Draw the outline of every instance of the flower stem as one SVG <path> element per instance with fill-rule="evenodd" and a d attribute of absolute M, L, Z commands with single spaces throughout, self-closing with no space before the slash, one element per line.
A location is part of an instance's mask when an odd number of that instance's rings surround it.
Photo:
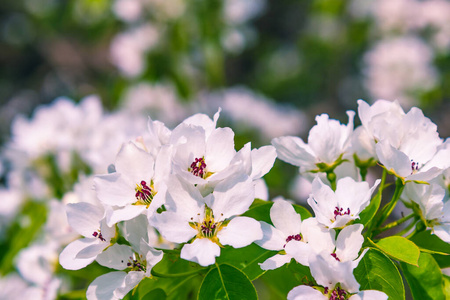
<path fill-rule="evenodd" d="M 327 179 L 329 180 L 332 190 L 335 191 L 336 189 L 336 176 L 334 172 L 335 171 L 328 171 L 327 173 L 326 171 Z"/>
<path fill-rule="evenodd" d="M 389 217 L 396 205 L 405 186 L 401 179 L 397 179 L 396 184 L 396 188 L 393 196 L 390 202 L 384 206 L 382 210 L 382 214 L 376 225 L 378 227 Z"/>
<path fill-rule="evenodd" d="M 376 235 L 390 229 L 403 223 L 415 216 L 414 212 L 413 214 L 412 212 L 411 214 L 400 219 L 390 223 L 380 228 L 374 232 L 374 235 Z M 411 223 L 414 224 L 414 223 L 415 222 Z M 408 227 L 410 226 L 409 224 Z"/>

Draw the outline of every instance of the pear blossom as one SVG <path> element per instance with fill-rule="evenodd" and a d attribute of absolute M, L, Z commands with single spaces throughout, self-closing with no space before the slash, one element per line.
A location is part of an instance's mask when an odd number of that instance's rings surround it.
<path fill-rule="evenodd" d="M 323 243 L 327 244 L 331 244 L 334 239 L 334 233 L 320 226 L 314 218 L 309 218 L 303 221 L 301 220 L 301 216 L 297 213 L 289 202 L 283 199 L 277 199 L 271 208 L 270 215 L 273 226 L 265 222 L 260 222 L 264 237 L 260 240 L 254 242 L 265 249 L 279 251 L 286 250 L 284 254 L 281 253 L 269 258 L 260 265 L 263 270 L 269 270 L 278 268 L 291 261 L 293 256 L 287 251 L 288 245 L 296 244 L 295 248 L 302 252 L 297 261 L 304 265 L 308 266 L 308 255 L 310 251 L 314 251 L 313 249 L 321 250 Z"/>
<path fill-rule="evenodd" d="M 132 219 L 140 214 L 145 213 L 150 217 L 160 207 L 165 203 L 165 192 L 166 188 L 164 180 L 170 171 L 170 148 L 165 148 L 158 153 L 156 160 L 147 152 L 139 148 L 133 142 L 129 142 L 123 145 L 117 156 L 115 163 L 115 172 L 104 175 L 98 175 L 94 180 L 97 193 L 99 199 L 106 207 L 106 222 L 109 227 L 120 221 Z"/>
<path fill-rule="evenodd" d="M 273 139 L 272 144 L 276 147 L 278 157 L 282 160 L 286 162 L 300 167 L 300 172 L 320 171 L 321 167 L 317 164 L 324 164 L 328 167 L 332 168 L 341 163 L 343 155 L 347 154 L 353 130 L 353 121 L 355 113 L 352 111 L 347 111 L 349 121 L 347 125 L 342 125 L 336 120 L 330 120 L 326 113 L 316 117 L 317 125 L 313 126 L 308 135 L 308 143 L 306 144 L 301 138 L 292 136 L 286 136 Z"/>
<path fill-rule="evenodd" d="M 388 296 L 384 293 L 380 291 L 374 290 L 368 290 L 360 291 L 354 294 L 347 298 L 341 298 L 346 297 L 350 294 L 338 286 L 331 290 L 326 288 L 323 293 L 317 289 L 313 287 L 305 285 L 300 285 L 291 290 L 288 294 L 287 297 L 288 300 L 308 300 L 312 299 L 317 300 L 326 300 L 330 299 L 335 300 L 345 299 L 352 300 L 387 300 Z"/>
<path fill-rule="evenodd" d="M 324 184 L 320 178 L 316 177 L 313 182 L 312 187 L 312 193 L 308 199 L 308 203 L 314 211 L 316 217 L 318 222 L 329 228 L 341 228 L 351 221 L 359 218 L 360 213 L 369 203 L 373 192 L 380 182 L 379 178 L 370 189 L 368 182 L 357 182 L 353 179 L 349 177 L 342 178 L 337 181 L 337 187 L 335 193 L 329 186 Z"/>
<path fill-rule="evenodd" d="M 73 270 L 77 270 L 82 268 L 93 262 L 100 253 L 106 248 L 111 245 L 111 240 L 116 234 L 115 227 L 111 227 L 107 226 L 104 216 L 105 212 L 102 208 L 86 202 L 67 204 L 66 208 L 68 221 L 71 227 L 85 238 L 79 239 L 72 242 L 60 253 L 59 260 L 60 264 L 66 269 Z"/>
<path fill-rule="evenodd" d="M 211 121 L 206 115 L 198 114 L 193 116 L 185 120 L 172 131 L 170 142 L 174 147 L 173 154 L 173 172 L 177 174 L 187 181 L 197 185 L 204 195 L 212 191 L 215 185 L 229 177 L 232 177 L 238 174 L 245 173 L 255 181 L 267 173 L 272 167 L 276 157 L 276 150 L 271 146 L 265 146 L 258 149 L 251 149 L 249 142 L 237 153 L 234 147 L 234 132 L 229 128 L 215 128 L 220 111 L 220 108 Z"/>
<path fill-rule="evenodd" d="M 404 195 L 419 206 L 420 210 L 419 214 L 421 215 L 422 220 L 428 228 L 431 228 L 433 234 L 436 234 L 439 238 L 448 243 L 450 243 L 450 201 L 445 201 L 446 193 L 444 189 L 439 185 L 434 183 L 430 185 L 409 183 L 406 186 Z"/>
<path fill-rule="evenodd" d="M 142 239 L 138 251 L 129 246 L 116 244 L 110 247 L 97 257 L 97 262 L 102 265 L 121 271 L 110 272 L 100 276 L 93 281 L 88 288 L 86 294 L 88 300 L 98 300 L 121 299 L 138 284 L 143 278 L 151 276 L 151 268 L 155 265 L 163 258 L 163 252 L 152 248 L 149 244 Z"/>
<path fill-rule="evenodd" d="M 184 259 L 196 262 L 203 266 L 214 264 L 216 256 L 220 256 L 220 246 L 225 245 L 230 245 L 235 248 L 244 247 L 263 237 L 260 224 L 256 220 L 246 217 L 235 217 L 246 211 L 254 199 L 254 189 L 251 179 L 246 176 L 242 175 L 237 177 L 230 178 L 217 184 L 213 192 L 204 198 L 192 184 L 185 181 L 180 177 L 172 177 L 168 193 L 173 204 L 169 204 L 170 210 L 154 215 L 153 224 L 165 239 L 177 243 L 187 243 L 182 247 L 180 257 Z"/>

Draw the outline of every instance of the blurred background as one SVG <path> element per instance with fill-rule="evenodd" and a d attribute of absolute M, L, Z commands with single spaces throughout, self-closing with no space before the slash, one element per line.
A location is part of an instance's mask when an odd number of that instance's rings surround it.
<path fill-rule="evenodd" d="M 133 133 L 145 130 L 145 122 L 148 115 L 172 128 L 192 113 L 202 112 L 212 116 L 221 107 L 220 126 L 230 126 L 236 132 L 236 150 L 251 140 L 253 148 L 268 144 L 272 138 L 284 135 L 297 135 L 305 140 L 317 114 L 325 113 L 347 124 L 346 110 L 356 110 L 356 99 L 363 99 L 370 103 L 380 98 L 399 101 L 405 110 L 417 105 L 436 124 L 442 138 L 450 136 L 450 0 L 304 0 L 1 0 L 0 5 L 0 143 L 3 153 L 0 159 L 0 195 L 6 200 L 0 205 L 2 242 L 6 246 L 0 256 L 3 276 L 13 269 L 12 258 L 36 236 L 24 234 L 25 241 L 11 242 L 11 232 L 37 221 L 30 215 L 31 220 L 16 220 L 17 225 L 10 225 L 18 211 L 25 212 L 37 208 L 11 202 L 23 196 L 25 185 L 28 199 L 52 197 L 60 200 L 73 189 L 81 174 L 104 173 L 114 158 L 117 147 L 111 139 L 120 145 Z M 103 125 L 105 116 L 119 128 L 102 128 L 109 136 L 90 136 L 89 151 L 79 145 L 66 146 L 70 154 L 47 155 L 56 133 L 73 135 L 74 131 L 64 129 L 68 122 L 83 124 L 88 115 L 90 120 L 84 129 L 76 128 L 76 132 L 91 132 Z M 271 198 L 278 195 L 297 200 L 306 196 L 292 179 L 298 169 L 278 161 L 266 178 Z M 23 170 L 33 170 L 48 182 L 58 182 L 58 189 L 49 191 Z M 99 148 L 104 148 L 105 143 L 109 145 L 110 161 L 99 162 Z M 56 128 L 43 140 L 41 123 L 50 124 Z M 136 123 L 129 124 L 126 118 L 118 117 L 118 112 L 133 116 Z M 76 119 L 67 107 L 75 108 L 78 102 L 80 118 Z M 43 159 L 55 168 L 48 170 L 39 169 Z M 58 178 L 65 172 L 70 173 L 69 180 Z M 21 194 L 11 193 L 12 187 L 21 188 Z M 43 145 L 38 150 L 35 141 Z M 55 174 L 56 166 L 61 174 Z M 73 149 L 79 150 L 76 157 Z"/>

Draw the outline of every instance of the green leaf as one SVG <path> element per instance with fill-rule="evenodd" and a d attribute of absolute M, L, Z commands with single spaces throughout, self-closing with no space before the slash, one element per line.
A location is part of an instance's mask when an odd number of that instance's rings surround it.
<path fill-rule="evenodd" d="M 360 284 L 360 290 L 378 290 L 384 292 L 389 296 L 389 300 L 405 300 L 405 293 L 402 278 L 394 263 L 384 254 L 377 249 L 371 248 L 364 256 L 354 271 L 355 278 Z"/>
<path fill-rule="evenodd" d="M 251 281 L 253 281 L 265 272 L 260 268 L 259 263 L 263 262 L 270 257 L 274 256 L 278 251 L 270 251 L 262 248 L 257 245 L 252 243 L 252 244 L 246 247 L 237 249 L 230 246 L 226 246 L 225 248 L 221 249 L 221 255 L 216 260 L 218 264 L 227 263 L 237 268 L 246 274 Z"/>
<path fill-rule="evenodd" d="M 198 273 L 207 269 L 202 267 L 196 263 L 182 259 L 180 257 L 178 252 L 165 252 L 162 260 L 158 263 L 152 268 L 152 274 L 161 277 L 181 277 L 190 275 Z"/>
<path fill-rule="evenodd" d="M 259 221 L 263 221 L 267 223 L 272 224 L 270 217 L 270 210 L 273 204 L 273 202 L 269 201 L 263 201 L 266 203 L 261 203 L 262 200 L 261 200 L 256 199 L 248 211 L 243 214 L 243 216 L 245 216 L 253 218 Z M 293 204 L 295 211 L 301 215 L 301 219 L 303 220 L 311 217 L 312 216 L 310 212 L 305 208 L 299 205 Z"/>
<path fill-rule="evenodd" d="M 138 285 L 136 294 L 130 298 L 134 299 L 144 299 L 148 300 L 153 299 L 169 299 L 174 300 L 195 298 L 199 287 L 200 286 L 202 277 L 197 274 L 191 276 L 172 278 L 158 278 L 154 277 L 150 278 L 146 278 Z"/>
<path fill-rule="evenodd" d="M 216 268 L 211 269 L 202 282 L 198 296 L 198 300 L 209 300 L 213 299 L 220 300 L 224 299 L 227 300 L 235 300 L 248 299 L 246 300 L 258 299 L 255 287 L 244 273 L 232 266 L 227 264 L 218 265 L 216 262 Z"/>
<path fill-rule="evenodd" d="M 381 193 L 377 193 L 371 200 L 368 206 L 360 213 L 359 217 L 360 217 L 358 221 L 356 222 L 363 224 L 365 227 L 371 221 L 376 214 L 379 208 L 381 201 Z"/>
<path fill-rule="evenodd" d="M 434 258 L 441 268 L 445 268 L 450 267 L 450 251 L 450 244 L 443 241 L 438 237 L 436 235 L 432 234 L 430 230 L 426 230 L 428 231 L 423 231 L 418 233 L 413 236 L 410 240 L 414 242 L 418 247 L 432 251 L 436 253 L 432 253 Z"/>
<path fill-rule="evenodd" d="M 384 238 L 380 240 L 376 243 L 374 243 L 375 246 L 386 254 L 395 259 L 401 261 L 417 266 L 420 253 L 420 249 L 414 243 L 407 239 L 403 237 L 397 236 L 389 236 L 391 237 Z"/>
<path fill-rule="evenodd" d="M 408 283 L 414 300 L 444 300 L 445 298 L 443 287 L 443 277 L 438 265 L 431 255 L 427 253 L 421 253 L 419 260 L 419 265 L 418 267 L 403 263 L 401 263 L 401 267 Z"/>
<path fill-rule="evenodd" d="M 450 299 L 450 277 L 444 274 L 443 273 L 443 278 L 444 294 L 446 295 L 446 299 Z"/>
<path fill-rule="evenodd" d="M 160 288 L 158 288 L 149 292 L 141 297 L 140 296 L 140 300 L 163 300 L 167 299 L 167 296 L 164 290 Z"/>

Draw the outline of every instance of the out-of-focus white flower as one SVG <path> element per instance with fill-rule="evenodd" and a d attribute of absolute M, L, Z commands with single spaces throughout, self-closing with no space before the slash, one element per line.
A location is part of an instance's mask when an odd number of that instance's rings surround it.
<path fill-rule="evenodd" d="M 240 87 L 223 90 L 221 93 L 211 95 L 210 99 L 215 103 L 222 108 L 224 115 L 228 117 L 233 121 L 244 126 L 256 129 L 261 132 L 262 136 L 270 139 L 284 135 L 298 135 L 304 132 L 304 128 L 306 123 L 306 117 L 304 113 L 291 107 L 278 105 L 272 101 L 245 88 Z"/>
<path fill-rule="evenodd" d="M 47 219 L 45 226 L 45 232 L 48 238 L 59 245 L 66 245 L 75 239 L 80 235 L 72 229 L 68 222 L 67 217 L 66 211 L 65 207 L 66 203 L 55 200 L 51 200 L 49 204 L 48 214 Z"/>
<path fill-rule="evenodd" d="M 58 258 L 59 244 L 55 242 L 51 242 L 43 244 L 38 244 L 30 246 L 21 250 L 15 260 L 16 260 L 17 269 L 23 278 L 32 283 L 42 287 L 49 283 L 52 279 L 57 266 Z"/>
<path fill-rule="evenodd" d="M 31 285 L 26 282 L 18 275 L 14 273 L 11 273 L 4 277 L 0 277 L 0 299 L 5 300 L 15 299 L 32 300 L 52 300 L 57 298 L 57 291 L 61 284 L 61 280 L 56 278 L 53 279 L 49 282 L 42 286 Z"/>
<path fill-rule="evenodd" d="M 337 181 L 337 186 L 335 192 L 321 181 L 318 176 L 313 182 L 312 187 L 312 193 L 308 199 L 308 203 L 314 211 L 316 217 L 318 222 L 329 228 L 342 228 L 350 221 L 359 218 L 359 214 L 369 203 L 373 192 L 380 182 L 379 178 L 370 189 L 367 182 L 357 182 L 348 176 Z"/>
<path fill-rule="evenodd" d="M 156 45 L 159 40 L 159 32 L 155 27 L 148 23 L 147 24 L 119 34 L 113 39 L 110 50 L 112 63 L 117 66 L 124 75 L 128 77 L 135 77 L 141 74 L 144 70 L 146 66 L 145 57 L 146 52 Z"/>
<path fill-rule="evenodd" d="M 416 104 L 416 94 L 422 92 L 432 89 L 437 84 L 438 78 L 438 73 L 436 69 L 433 65 L 434 54 L 431 48 L 419 38 L 412 36 L 406 36 L 379 41 L 364 57 L 364 64 L 365 84 L 374 99 L 396 99 L 405 106 L 412 106 Z"/>
<path fill-rule="evenodd" d="M 172 86 L 161 84 L 152 84 L 145 82 L 140 83 L 132 86 L 128 89 L 123 97 L 123 105 L 125 109 L 130 111 L 134 114 L 140 114 L 151 115 L 152 118 L 173 124 L 180 121 L 186 117 L 186 109 L 179 101 Z"/>
<path fill-rule="evenodd" d="M 224 17 L 225 21 L 229 23 L 229 24 L 238 25 L 246 22 L 258 15 L 264 10 L 265 6 L 265 0 L 228 0 L 223 2 L 224 6 Z"/>
<path fill-rule="evenodd" d="M 143 5 L 143 1 L 141 0 L 116 0 L 113 5 L 112 8 L 115 15 L 120 19 L 126 22 L 132 22 L 136 21 L 141 17 L 142 13 Z"/>

